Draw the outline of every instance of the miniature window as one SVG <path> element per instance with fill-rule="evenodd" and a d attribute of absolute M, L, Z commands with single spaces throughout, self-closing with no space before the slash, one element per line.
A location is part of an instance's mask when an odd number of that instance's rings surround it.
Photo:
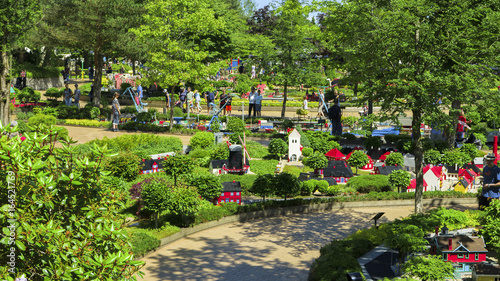
<path fill-rule="evenodd" d="M 238 198 L 236 201 L 239 205 L 240 201 Z"/>
<path fill-rule="evenodd" d="M 457 258 L 462 259 L 460 258 L 464 258 L 464 254 L 457 254 Z"/>
<path fill-rule="evenodd" d="M 236 192 L 236 196 L 239 196 L 240 194 L 240 192 Z"/>
<path fill-rule="evenodd" d="M 224 196 L 224 192 L 223 193 L 222 191 L 221 196 Z"/>
<path fill-rule="evenodd" d="M 231 199 L 231 202 L 234 202 L 234 199 Z"/>
<path fill-rule="evenodd" d="M 229 202 L 229 198 L 226 198 L 226 201 L 224 202 L 228 203 Z"/>
<path fill-rule="evenodd" d="M 234 196 L 234 192 L 231 192 L 230 196 Z"/>
<path fill-rule="evenodd" d="M 443 260 L 446 261 L 448 260 L 448 254 L 444 253 L 443 254 Z"/>
<path fill-rule="evenodd" d="M 469 254 L 467 254 L 469 253 L 465 254 L 465 259 L 469 259 Z"/>
<path fill-rule="evenodd" d="M 479 254 L 477 253 L 475 253 L 475 260 L 479 260 Z"/>

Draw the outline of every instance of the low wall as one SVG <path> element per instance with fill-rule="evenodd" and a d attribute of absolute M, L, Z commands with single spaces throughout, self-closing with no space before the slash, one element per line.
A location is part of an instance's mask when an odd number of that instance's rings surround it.
<path fill-rule="evenodd" d="M 260 211 L 240 214 L 222 218 L 217 221 L 212 221 L 191 227 L 182 229 L 181 231 L 165 238 L 161 239 L 161 244 L 155 251 L 177 240 L 198 232 L 225 224 L 230 223 L 244 222 L 250 220 L 304 213 L 311 213 L 353 208 L 374 207 L 399 206 L 414 206 L 415 200 L 390 200 L 388 201 L 367 201 L 345 202 L 334 202 L 319 204 L 306 205 L 282 208 L 264 210 Z M 442 207 L 458 205 L 477 205 L 477 198 L 436 198 L 434 199 L 424 199 L 423 202 L 424 207 Z M 153 251 L 145 255 L 155 252 Z"/>
<path fill-rule="evenodd" d="M 62 76 L 58 76 L 60 77 L 42 78 L 35 79 L 33 78 L 26 78 L 26 86 L 34 89 L 39 91 L 42 90 L 46 90 L 53 87 L 60 88 L 64 86 L 64 81 Z M 16 84 L 15 83 L 15 79 L 13 82 L 12 80 L 12 85 Z"/>

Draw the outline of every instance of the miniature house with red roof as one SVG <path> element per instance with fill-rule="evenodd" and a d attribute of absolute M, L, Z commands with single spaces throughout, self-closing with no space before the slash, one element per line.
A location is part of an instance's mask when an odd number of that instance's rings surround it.
<path fill-rule="evenodd" d="M 147 160 L 143 159 L 141 162 L 141 168 L 139 173 L 142 174 L 146 174 L 159 172 L 163 171 L 163 167 L 162 162 L 165 160 L 163 159 L 158 159 L 152 160 L 154 159 Z"/>
<path fill-rule="evenodd" d="M 222 183 L 223 189 L 220 196 L 218 198 L 214 199 L 214 204 L 216 205 L 222 203 L 226 203 L 233 202 L 238 204 L 241 205 L 241 186 L 240 182 L 232 181 L 234 182 L 224 182 Z"/>
<path fill-rule="evenodd" d="M 380 162 L 385 162 L 386 157 L 393 152 L 391 151 L 387 151 L 387 152 L 381 155 L 378 159 Z"/>
<path fill-rule="evenodd" d="M 368 155 L 367 154 L 369 161 L 366 165 L 361 168 L 363 170 L 372 170 L 374 167 L 374 162 L 370 156 Z M 345 157 L 345 161 L 348 161 L 352 154 L 356 149 L 352 151 Z"/>
<path fill-rule="evenodd" d="M 416 186 L 416 179 L 412 179 L 410 182 L 410 184 L 407 188 L 406 192 L 415 192 Z M 424 191 L 428 191 L 427 190 L 428 185 L 424 178 L 423 184 L 424 190 Z"/>
<path fill-rule="evenodd" d="M 345 160 L 345 155 L 340 152 L 337 148 L 334 148 L 326 153 L 325 155 L 328 159 L 329 161 L 332 160 Z"/>
<path fill-rule="evenodd" d="M 488 252 L 483 237 L 472 237 L 465 235 L 444 235 L 440 235 L 432 237 L 430 254 L 442 255 L 442 260 L 453 263 L 456 272 L 463 273 L 472 271 L 472 265 L 480 263 L 486 260 L 486 256 Z"/>
<path fill-rule="evenodd" d="M 440 191 L 443 185 L 443 184 L 447 177 L 447 171 L 446 167 L 440 166 L 427 165 L 427 166 L 423 168 L 424 179 L 427 183 L 428 184 L 426 192 L 427 191 Z"/>

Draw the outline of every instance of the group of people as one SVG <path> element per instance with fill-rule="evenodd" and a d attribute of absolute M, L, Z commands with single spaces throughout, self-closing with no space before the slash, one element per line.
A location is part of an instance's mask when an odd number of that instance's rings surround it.
<path fill-rule="evenodd" d="M 65 84 L 64 95 L 64 99 L 66 106 L 77 106 L 78 110 L 80 108 L 79 101 L 80 101 L 81 93 L 81 92 L 78 87 L 78 84 L 74 84 L 75 88 L 74 92 L 73 90 L 69 88 L 69 83 L 67 83 Z"/>
<path fill-rule="evenodd" d="M 263 97 L 262 94 L 262 90 L 260 89 L 256 90 L 256 88 L 252 87 L 248 98 L 249 100 L 249 110 L 248 117 L 252 116 L 252 109 L 253 111 L 253 117 L 259 116 L 260 117 L 261 116 L 262 102 Z"/>
<path fill-rule="evenodd" d="M 202 110 L 201 103 L 202 95 L 207 105 L 207 114 L 210 114 L 210 110 L 214 108 L 216 99 L 219 99 L 219 108 L 223 111 L 223 115 L 230 115 L 232 111 L 232 99 L 231 95 L 226 94 L 226 90 L 222 90 L 222 92 L 219 97 L 219 91 L 207 91 L 202 94 L 197 90 L 192 91 L 191 86 L 186 88 L 181 88 L 179 95 L 179 100 L 175 104 L 179 105 L 184 112 L 191 112 L 195 113 L 200 114 Z M 166 108 L 169 109 L 171 101 L 171 95 L 166 88 L 164 90 L 166 101 Z"/>

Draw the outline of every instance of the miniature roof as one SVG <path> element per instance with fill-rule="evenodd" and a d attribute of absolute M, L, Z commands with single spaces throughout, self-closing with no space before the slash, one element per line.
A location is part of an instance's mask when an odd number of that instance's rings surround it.
<path fill-rule="evenodd" d="M 475 173 L 477 175 L 475 176 L 480 175 L 481 175 L 481 170 L 474 164 L 467 164 L 463 166 L 464 169 L 468 169 Z"/>
<path fill-rule="evenodd" d="M 416 179 L 412 179 L 409 186 L 408 185 L 407 189 L 416 189 Z M 428 185 L 425 180 L 424 178 L 423 182 L 423 186 L 425 187 L 428 186 Z"/>
<path fill-rule="evenodd" d="M 460 178 L 458 182 L 453 186 L 455 186 L 460 183 L 463 187 L 468 187 L 470 183 L 470 181 L 468 179 L 464 178 Z"/>
<path fill-rule="evenodd" d="M 500 265 L 496 265 L 487 263 L 485 262 L 483 262 L 475 265 L 475 269 L 476 275 L 500 275 Z"/>
<path fill-rule="evenodd" d="M 458 174 L 458 173 L 460 169 L 459 167 L 458 169 L 454 166 L 456 165 L 444 165 L 444 167 L 446 167 L 449 175 L 450 174 Z"/>
<path fill-rule="evenodd" d="M 223 182 L 222 184 L 223 188 L 223 192 L 241 192 L 241 185 L 239 181 L 235 181 L 231 182 Z"/>
<path fill-rule="evenodd" d="M 294 128 L 290 133 L 288 137 L 291 138 L 300 138 L 301 136 L 299 132 Z"/>
<path fill-rule="evenodd" d="M 384 152 L 384 150 L 376 150 L 374 151 L 370 151 L 368 154 L 371 158 L 375 160 L 379 160 L 381 156 Z"/>
<path fill-rule="evenodd" d="M 483 239 L 478 237 L 470 237 L 466 235 L 456 235 L 452 237 L 448 236 L 439 236 L 435 237 L 435 241 L 437 245 L 444 253 L 459 252 L 473 252 L 471 253 L 482 252 L 486 253 L 489 251 L 485 247 L 485 243 Z M 448 244 L 449 239 L 452 239 L 452 250 L 448 250 Z"/>
<path fill-rule="evenodd" d="M 388 155 L 392 153 L 392 151 L 387 151 L 387 152 L 381 155 L 378 159 L 381 160 L 385 160 Z"/>
<path fill-rule="evenodd" d="M 324 177 L 349 177 L 347 178 L 353 177 L 352 169 L 351 168 L 346 162 L 342 160 L 337 160 L 339 161 L 332 160 L 334 161 L 328 161 L 328 165 L 327 167 L 323 169 L 323 173 Z"/>
<path fill-rule="evenodd" d="M 440 178 L 443 172 L 447 172 L 442 170 L 444 169 L 442 168 L 446 169 L 445 167 L 441 166 L 435 166 L 427 165 L 427 166 L 423 168 L 423 173 L 426 174 L 430 169 L 434 175 L 439 178 Z"/>
<path fill-rule="evenodd" d="M 227 159 L 222 159 L 224 160 L 212 160 L 211 163 L 212 168 L 222 168 L 224 164 L 225 165 L 227 166 L 229 162 L 228 161 Z"/>
<path fill-rule="evenodd" d="M 379 166 L 378 169 L 379 173 L 383 175 L 388 175 L 392 173 L 393 171 L 398 170 L 403 170 L 403 167 L 399 165 L 400 166 Z"/>
<path fill-rule="evenodd" d="M 471 172 L 470 170 L 466 169 L 460 169 L 459 172 L 459 177 L 462 177 L 467 179 L 468 181 L 473 179 L 475 177 Z"/>
<path fill-rule="evenodd" d="M 325 154 L 326 157 L 340 159 L 344 159 L 345 157 L 345 155 L 340 152 L 336 147 Z"/>

